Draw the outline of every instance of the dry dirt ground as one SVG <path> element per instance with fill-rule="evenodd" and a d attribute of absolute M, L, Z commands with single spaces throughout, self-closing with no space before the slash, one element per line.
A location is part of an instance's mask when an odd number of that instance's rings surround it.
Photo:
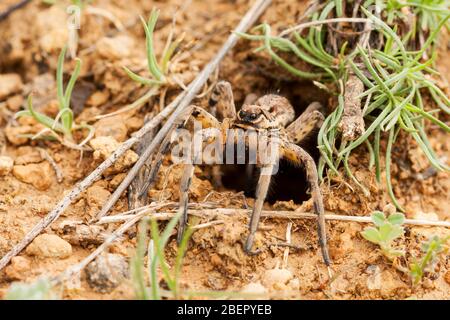
<path fill-rule="evenodd" d="M 318 248 L 315 222 L 310 220 L 262 219 L 257 245 L 285 242 L 287 223 L 292 222 L 292 243 L 296 245 L 285 260 L 286 247 L 272 245 L 259 256 L 246 256 L 242 249 L 249 218 L 244 216 L 216 217 L 225 222 L 194 232 L 182 269 L 181 288 L 193 291 L 218 290 L 232 291 L 265 289 L 272 298 L 319 299 L 450 299 L 450 258 L 442 255 L 432 272 L 428 272 L 419 287 L 411 286 L 409 276 L 394 268 L 372 244 L 364 240 L 360 234 L 365 225 L 349 222 L 327 222 L 330 251 L 335 275 L 330 281 Z M 14 166 L 0 176 L 0 256 L 4 255 L 36 223 L 79 181 L 93 170 L 103 158 L 100 153 L 85 152 L 80 163 L 80 152 L 61 146 L 58 142 L 36 141 L 18 137 L 19 133 L 36 133 L 41 129 L 30 119 L 11 120 L 12 115 L 21 107 L 28 92 L 33 91 L 35 108 L 52 116 L 57 113 L 55 74 L 57 57 L 67 38 L 65 0 L 50 6 L 34 1 L 0 23 L 0 97 L 2 155 L 14 159 Z M 188 83 L 213 55 L 248 8 L 248 1 L 180 1 L 97 0 L 92 5 L 112 13 L 126 28 L 121 32 L 109 19 L 93 14 L 83 14 L 77 55 L 83 60 L 81 75 L 74 92 L 73 107 L 78 121 L 114 111 L 139 97 L 145 91 L 126 76 L 121 66 L 134 66 L 136 70 L 145 64 L 144 34 L 138 16 L 147 16 L 154 5 L 162 10 L 155 34 L 156 52 L 160 53 L 171 29 L 173 13 L 179 7 L 174 31 L 177 36 L 185 31 L 184 48 L 192 54 L 180 64 L 178 74 L 182 82 Z M 102 242 L 101 234 L 110 234 L 118 225 L 114 224 L 104 225 L 93 231 L 96 235 L 82 239 L 65 226 L 70 221 L 89 221 L 122 179 L 128 163 L 107 172 L 74 203 L 45 233 L 59 236 L 64 240 L 59 248 L 28 248 L 0 273 L 0 299 L 13 281 L 31 281 L 42 275 L 55 275 L 83 259 Z M 432 173 L 424 178 L 423 173 L 431 171 L 425 157 L 410 137 L 400 137 L 394 147 L 393 181 L 395 193 L 406 210 L 408 218 L 421 218 L 450 220 L 450 176 L 446 173 Z M 222 63 L 218 77 L 232 82 L 238 106 L 248 93 L 280 92 L 290 99 L 299 114 L 311 100 L 319 100 L 326 104 L 329 98 L 310 84 L 296 81 L 252 51 L 252 45 L 241 40 Z M 363 146 L 351 158 L 350 163 L 357 176 L 371 192 L 367 198 L 346 178 L 322 183 L 326 210 L 338 214 L 366 216 L 372 211 L 382 209 L 389 201 L 384 185 L 376 183 L 374 173 L 367 170 L 369 158 Z M 253 198 L 243 196 L 244 185 L 238 178 L 240 168 L 226 168 L 224 180 L 226 190 L 214 190 L 207 169 L 197 167 L 191 192 L 191 201 L 213 201 L 225 208 L 244 208 L 253 204 Z M 266 204 L 267 209 L 308 211 L 311 206 L 306 193 L 304 176 L 296 170 L 285 166 L 285 175 L 277 178 L 272 187 L 271 202 Z M 96 137 L 111 136 L 118 142 L 124 141 L 143 124 L 145 115 L 160 110 L 162 97 L 157 97 L 137 111 L 95 122 Z M 295 23 L 304 10 L 306 1 L 283 0 L 274 2 L 261 19 L 270 23 L 275 31 Z M 89 286 L 83 272 L 80 284 L 64 290 L 63 297 L 67 299 L 132 299 L 134 295 L 130 281 L 125 281 L 111 292 L 99 293 Z M 178 184 L 181 170 L 167 160 L 164 164 L 158 182 L 149 194 L 151 200 L 178 200 Z M 439 228 L 407 227 L 405 236 L 396 244 L 407 251 L 407 260 L 420 254 L 420 243 L 432 234 L 449 234 L 449 230 Z M 432 143 L 439 157 L 450 158 L 450 140 L 439 128 L 427 127 Z M 129 258 L 135 253 L 135 230 L 131 230 L 107 251 Z M 449 54 L 444 44 L 438 69 L 445 75 L 450 75 Z M 41 150 L 45 150 L 61 168 L 63 179 L 60 183 L 49 161 L 45 159 Z M 129 209 L 125 194 L 114 208 L 112 215 Z M 172 239 L 166 253 L 171 264 L 176 254 L 176 241 Z M 175 85 L 165 93 L 165 102 L 174 98 L 179 91 Z M 272 268 L 284 267 L 288 272 L 274 276 Z M 207 108 L 208 95 L 194 102 Z M 66 70 L 73 70 L 73 64 L 66 58 Z M 15 74 L 5 80 L 2 74 Z M 314 153 L 312 144 L 304 146 Z M 207 221 L 198 219 L 190 223 L 201 223 Z"/>

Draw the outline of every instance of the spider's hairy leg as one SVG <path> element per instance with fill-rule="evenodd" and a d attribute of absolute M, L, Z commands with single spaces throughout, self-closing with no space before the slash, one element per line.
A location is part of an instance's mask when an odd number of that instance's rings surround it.
<path fill-rule="evenodd" d="M 186 227 L 188 215 L 187 214 L 187 210 L 189 198 L 189 188 L 193 177 L 194 171 L 194 163 L 186 163 L 184 166 L 183 176 L 181 177 L 180 189 L 179 214 L 180 216 L 178 232 L 177 237 L 177 242 L 180 244 L 183 238 Z"/>
<path fill-rule="evenodd" d="M 180 214 L 179 226 L 177 238 L 178 243 L 181 243 L 186 226 L 188 217 L 188 212 L 189 190 L 192 180 L 194 172 L 194 161 L 196 160 L 197 154 L 193 154 L 184 165 L 182 178 L 180 184 L 180 194 L 179 209 L 178 213 Z M 215 117 L 202 108 L 194 107 L 192 113 L 190 120 L 194 120 L 202 124 L 200 129 L 202 136 L 210 137 L 208 134 L 214 133 L 213 129 L 221 130 L 221 124 Z M 195 138 L 191 143 L 191 151 L 197 150 L 194 147 Z M 197 130 L 194 134 L 200 133 Z M 201 143 L 203 143 L 202 139 Z"/>
<path fill-rule="evenodd" d="M 209 100 L 209 104 L 211 111 L 212 115 L 217 115 L 220 120 L 222 120 L 226 118 L 231 119 L 236 119 L 236 110 L 232 88 L 230 83 L 226 81 L 219 81 L 215 86 L 212 92 Z"/>
<path fill-rule="evenodd" d="M 226 81 L 219 81 L 215 86 L 211 94 L 209 101 L 209 105 L 211 113 L 215 116 L 222 120 L 226 118 L 231 119 L 236 119 L 236 111 L 232 87 L 230 83 Z M 219 189 L 223 187 L 222 178 L 222 174 L 220 166 L 214 165 L 211 170 L 213 180 L 213 184 L 215 188 Z"/>
<path fill-rule="evenodd" d="M 286 128 L 287 133 L 290 139 L 293 143 L 298 144 L 315 129 L 320 128 L 323 123 L 324 119 L 323 114 L 319 111 L 322 107 L 319 102 L 312 102 L 306 109 L 299 117 Z"/>
<path fill-rule="evenodd" d="M 192 114 L 194 109 L 197 108 L 193 105 L 191 105 L 176 119 L 172 125 L 172 127 L 162 142 L 152 162 L 150 172 L 145 183 L 139 191 L 139 197 L 141 198 L 147 194 L 149 188 L 153 185 L 155 181 L 165 155 L 166 155 L 171 148 L 172 145 L 171 140 L 173 132 L 178 128 L 184 126 L 186 122 Z"/>
<path fill-rule="evenodd" d="M 213 115 L 202 108 L 197 106 L 194 106 L 191 113 L 191 118 L 188 120 L 194 120 L 200 123 L 203 129 L 208 128 L 220 128 L 220 122 Z"/>
<path fill-rule="evenodd" d="M 192 105 L 187 108 L 187 110 L 175 121 L 171 130 L 167 135 L 161 144 L 155 157 L 152 163 L 151 170 L 146 182 L 143 186 L 139 193 L 139 197 L 142 197 L 147 194 L 148 190 L 154 183 L 162 163 L 165 156 L 172 148 L 174 142 L 171 141 L 173 133 L 177 128 L 184 127 L 186 126 L 189 120 L 195 120 L 199 122 L 203 128 L 213 127 L 218 128 L 220 127 L 220 124 L 216 118 L 215 118 L 205 110 L 195 105 Z"/>
<path fill-rule="evenodd" d="M 318 217 L 318 230 L 319 242 L 321 249 L 324 262 L 328 267 L 331 263 L 327 246 L 326 225 L 325 223 L 323 199 L 318 180 L 318 177 L 316 165 L 312 157 L 302 148 L 292 143 L 286 143 L 281 149 L 283 153 L 282 157 L 287 159 L 297 164 L 303 163 L 306 170 L 307 177 L 310 187 L 314 210 Z"/>
<path fill-rule="evenodd" d="M 268 192 L 272 176 L 274 165 L 269 165 L 262 168 L 260 176 L 258 181 L 256 193 L 256 200 L 254 205 L 250 222 L 249 227 L 249 233 L 248 237 L 246 241 L 245 248 L 246 253 L 251 254 L 257 254 L 261 250 L 252 251 L 252 247 L 259 223 L 260 217 L 264 202 Z"/>
<path fill-rule="evenodd" d="M 151 165 L 151 169 L 146 181 L 139 192 L 139 198 L 143 199 L 142 198 L 147 195 L 149 187 L 150 189 L 156 180 L 157 174 L 158 173 L 164 158 L 170 149 L 172 145 L 171 140 L 171 132 L 166 137 L 161 144 L 155 157 Z"/>

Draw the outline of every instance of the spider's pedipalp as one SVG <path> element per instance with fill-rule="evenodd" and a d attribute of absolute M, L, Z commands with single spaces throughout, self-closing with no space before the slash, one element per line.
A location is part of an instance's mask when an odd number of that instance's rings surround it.
<path fill-rule="evenodd" d="M 314 130 L 320 128 L 323 123 L 324 119 L 323 114 L 319 111 L 321 108 L 321 104 L 317 102 L 312 102 L 306 109 L 299 117 L 286 128 L 287 133 L 290 141 L 296 144 L 300 143 L 300 142 Z"/>
<path fill-rule="evenodd" d="M 313 159 L 305 150 L 291 142 L 286 142 L 281 149 L 282 153 L 282 157 L 298 164 L 302 163 L 306 170 L 307 179 L 310 186 L 311 195 L 313 202 L 314 210 L 317 215 L 318 227 L 319 243 L 321 248 L 323 259 L 326 265 L 329 266 L 331 262 L 328 251 L 327 242 L 325 218 L 325 214 L 322 195 L 318 181 L 318 177 L 316 165 Z"/>

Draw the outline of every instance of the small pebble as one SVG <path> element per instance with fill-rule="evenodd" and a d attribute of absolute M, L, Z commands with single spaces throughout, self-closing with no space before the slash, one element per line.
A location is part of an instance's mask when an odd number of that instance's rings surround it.
<path fill-rule="evenodd" d="M 265 286 L 270 288 L 274 286 L 275 285 L 283 284 L 283 285 L 287 284 L 289 280 L 290 280 L 294 277 L 293 276 L 292 272 L 286 269 L 282 269 L 274 268 L 276 269 L 267 270 L 265 273 L 262 281 Z"/>
<path fill-rule="evenodd" d="M 99 256 L 86 267 L 85 272 L 87 277 L 87 281 L 92 289 L 93 289 L 97 292 L 104 293 L 112 292 L 123 280 L 129 276 L 128 264 L 126 260 L 122 255 L 116 254 L 111 254 L 107 253 Z"/>
<path fill-rule="evenodd" d="M 54 258 L 63 259 L 67 258 L 72 255 L 72 246 L 66 241 L 56 235 L 50 234 L 42 234 L 35 238 L 31 244 L 26 248 L 26 254 L 44 258 Z"/>
<path fill-rule="evenodd" d="M 0 156 L 0 176 L 4 176 L 8 174 L 12 171 L 14 163 L 14 160 L 11 158 L 7 156 Z"/>
<path fill-rule="evenodd" d="M 13 167 L 13 175 L 19 180 L 25 183 L 31 184 L 37 189 L 41 191 L 47 190 L 52 184 L 54 180 L 54 172 L 52 166 L 47 162 L 37 164 L 33 163 L 25 165 L 17 165 Z"/>
<path fill-rule="evenodd" d="M 255 283 L 250 283 L 243 287 L 241 291 L 241 293 L 252 295 L 250 298 L 253 299 L 259 298 L 263 299 L 264 297 L 268 292 L 267 288 L 262 285 L 261 283 L 257 282 Z M 255 297 L 253 296 L 254 294 L 255 296 Z"/>
<path fill-rule="evenodd" d="M 31 264 L 29 260 L 25 257 L 21 256 L 16 256 L 11 259 L 11 262 L 9 266 L 5 268 L 5 273 L 9 279 L 14 280 L 24 280 L 29 274 L 31 268 Z"/>
<path fill-rule="evenodd" d="M 19 92 L 22 88 L 23 84 L 21 79 L 19 75 L 14 73 L 10 73 L 8 74 L 0 74 L 0 100 L 2 100 L 12 94 Z"/>

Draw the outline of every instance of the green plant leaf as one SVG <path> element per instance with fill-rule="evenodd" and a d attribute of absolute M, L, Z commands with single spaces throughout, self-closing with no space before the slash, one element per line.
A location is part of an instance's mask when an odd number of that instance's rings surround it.
<path fill-rule="evenodd" d="M 391 214 L 387 219 L 391 224 L 396 225 L 401 225 L 403 224 L 405 220 L 405 216 L 401 213 L 393 213 L 395 214 Z"/>
<path fill-rule="evenodd" d="M 391 241 L 388 241 L 390 235 L 393 227 L 390 223 L 384 223 L 383 225 L 379 226 L 378 230 L 380 235 L 381 241 L 387 244 Z"/>
<path fill-rule="evenodd" d="M 386 219 L 385 215 L 383 212 L 379 211 L 374 211 L 376 212 L 372 213 L 371 218 L 374 224 L 379 227 L 386 223 Z"/>
<path fill-rule="evenodd" d="M 149 70 L 155 79 L 159 80 L 163 80 L 163 75 L 159 66 L 158 65 L 154 50 L 153 39 L 153 34 L 159 14 L 159 10 L 153 9 L 151 13 L 149 18 L 148 23 L 141 17 L 142 22 L 146 36 L 146 40 L 147 60 Z"/>
<path fill-rule="evenodd" d="M 396 238 L 401 237 L 404 233 L 404 228 L 400 226 L 396 225 L 390 225 L 390 229 L 385 239 L 389 243 L 396 239 Z"/>
<path fill-rule="evenodd" d="M 379 232 L 376 228 L 372 227 L 367 227 L 361 233 L 362 236 L 367 240 L 373 243 L 378 244 L 380 243 L 381 239 Z"/>

